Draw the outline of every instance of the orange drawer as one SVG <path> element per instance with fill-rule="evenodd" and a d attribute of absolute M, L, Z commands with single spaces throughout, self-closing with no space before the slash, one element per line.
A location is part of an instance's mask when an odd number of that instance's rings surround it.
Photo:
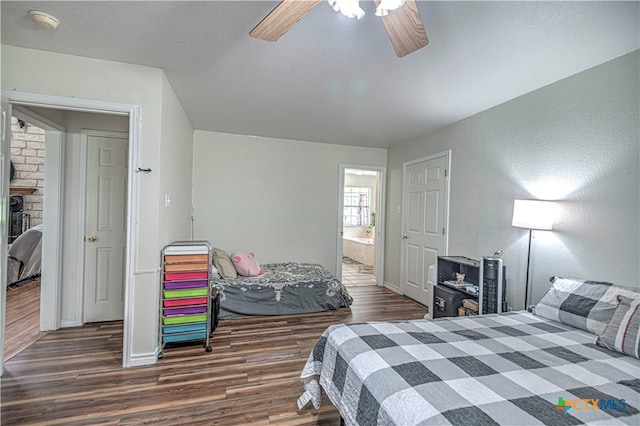
<path fill-rule="evenodd" d="M 208 255 L 204 254 L 198 255 L 166 255 L 164 258 L 165 263 L 197 263 L 201 262 L 208 263 Z"/>
<path fill-rule="evenodd" d="M 164 268 L 165 272 L 172 272 L 193 271 L 207 271 L 208 267 L 208 263 L 175 263 L 173 264 L 166 264 Z"/>

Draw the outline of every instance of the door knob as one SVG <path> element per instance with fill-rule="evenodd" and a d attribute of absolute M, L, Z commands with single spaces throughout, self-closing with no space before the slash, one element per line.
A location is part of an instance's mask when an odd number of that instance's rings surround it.
<path fill-rule="evenodd" d="M 403 241 L 404 240 L 408 239 L 408 236 L 405 232 L 402 236 Z"/>
<path fill-rule="evenodd" d="M 86 240 L 89 242 L 95 242 L 97 239 L 97 237 L 92 235 L 90 236 L 88 236 Z"/>

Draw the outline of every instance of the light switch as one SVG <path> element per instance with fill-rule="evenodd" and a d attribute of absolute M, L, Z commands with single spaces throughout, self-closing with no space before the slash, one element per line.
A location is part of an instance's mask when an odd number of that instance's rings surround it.
<path fill-rule="evenodd" d="M 170 206 L 171 201 L 168 193 L 165 193 L 165 207 L 167 208 L 171 207 Z"/>

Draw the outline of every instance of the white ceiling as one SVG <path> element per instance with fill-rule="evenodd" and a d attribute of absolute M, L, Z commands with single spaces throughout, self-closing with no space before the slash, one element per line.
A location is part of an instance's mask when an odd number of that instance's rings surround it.
<path fill-rule="evenodd" d="M 195 129 L 329 143 L 387 148 L 402 141 L 415 139 L 427 133 L 551 83 L 640 48 L 640 2 L 489 2 L 419 1 L 419 8 L 430 42 L 428 46 L 403 58 L 397 58 L 371 1 L 360 1 L 367 15 L 357 22 L 336 14 L 324 0 L 275 44 L 248 37 L 249 31 L 279 2 L 275 1 L 159 1 L 103 2 L 99 1 L 43 2 L 1 1 L 1 38 L 3 44 L 163 68 Z M 32 8 L 53 14 L 62 21 L 56 32 L 37 28 L 26 14 Z"/>

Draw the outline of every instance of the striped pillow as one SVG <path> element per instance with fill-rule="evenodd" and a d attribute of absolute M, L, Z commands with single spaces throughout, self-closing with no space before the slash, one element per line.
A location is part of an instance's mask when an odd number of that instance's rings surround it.
<path fill-rule="evenodd" d="M 640 298 L 633 299 L 618 294 L 618 305 L 609 323 L 601 335 L 599 335 L 596 341 L 597 345 L 603 347 L 640 359 Z"/>

